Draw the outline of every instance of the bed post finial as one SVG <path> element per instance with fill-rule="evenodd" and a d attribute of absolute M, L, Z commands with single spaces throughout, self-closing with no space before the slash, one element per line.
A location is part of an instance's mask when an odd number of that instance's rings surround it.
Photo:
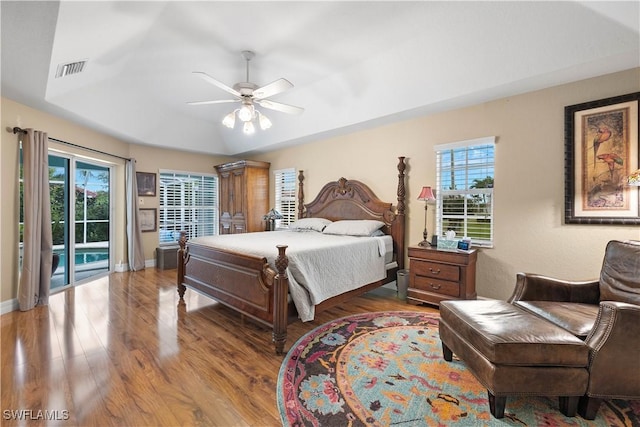
<path fill-rule="evenodd" d="M 287 337 L 288 313 L 288 297 L 289 287 L 288 276 L 286 272 L 289 262 L 285 252 L 288 246 L 284 245 L 277 245 L 278 255 L 275 261 L 275 265 L 277 270 L 277 274 L 274 280 L 274 307 L 273 330 L 273 338 L 276 354 L 281 355 L 283 352 Z"/>
<path fill-rule="evenodd" d="M 406 166 L 405 161 L 405 157 L 403 156 L 397 158 L 400 160 L 397 167 L 398 171 L 398 180 L 397 197 L 398 203 L 397 207 L 396 220 L 394 223 L 394 230 L 391 231 L 395 235 L 394 239 L 397 243 L 398 247 L 396 249 L 397 257 L 396 261 L 399 269 L 404 269 L 405 257 L 405 193 L 406 195 L 405 186 L 405 172 Z"/>
<path fill-rule="evenodd" d="M 404 180 L 406 165 L 404 161 L 406 157 L 398 157 L 399 160 L 398 167 L 397 166 L 399 172 L 398 177 L 398 187 L 397 192 L 398 200 L 398 207 L 397 205 L 398 214 L 405 214 L 405 184 Z"/>
<path fill-rule="evenodd" d="M 180 232 L 180 236 L 178 241 L 179 245 L 179 248 L 177 252 L 177 290 L 181 301 L 182 301 L 186 290 L 186 286 L 184 285 L 185 267 L 185 263 L 188 255 L 188 251 L 186 248 L 187 238 L 187 234 L 184 230 Z"/>
<path fill-rule="evenodd" d="M 303 183 L 304 179 L 304 175 L 303 170 L 300 170 L 298 176 L 298 219 L 303 218 L 304 212 L 304 185 Z"/>

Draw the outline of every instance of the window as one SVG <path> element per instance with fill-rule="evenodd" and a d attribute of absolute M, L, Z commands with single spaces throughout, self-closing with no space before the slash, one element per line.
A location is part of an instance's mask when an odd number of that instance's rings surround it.
<path fill-rule="evenodd" d="M 495 158 L 494 154 L 495 136 L 434 146 L 436 153 L 437 195 L 436 233 L 441 238 L 447 230 L 454 230 L 457 238 L 470 237 L 473 245 L 490 247 L 493 243 L 493 203 L 494 169 Z"/>
<path fill-rule="evenodd" d="M 276 227 L 286 227 L 295 221 L 296 211 L 296 174 L 295 169 L 291 168 L 289 169 L 283 169 L 274 171 L 275 203 L 275 208 L 284 218 L 276 221 Z"/>
<path fill-rule="evenodd" d="M 186 231 L 189 238 L 218 234 L 218 219 L 217 176 L 212 174 L 197 174 L 186 172 L 160 171 L 159 232 L 160 245 L 175 243 L 180 238 L 180 231 Z"/>

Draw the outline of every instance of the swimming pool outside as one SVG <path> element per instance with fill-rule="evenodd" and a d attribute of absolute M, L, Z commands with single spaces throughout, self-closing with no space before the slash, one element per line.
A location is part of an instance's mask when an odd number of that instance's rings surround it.
<path fill-rule="evenodd" d="M 108 242 L 101 242 L 96 246 L 79 246 L 75 248 L 75 254 L 74 258 L 75 266 L 75 282 L 104 272 L 109 272 L 109 251 Z M 60 287 L 65 285 L 66 258 L 64 246 L 55 246 L 53 252 L 59 254 L 60 258 L 59 265 L 52 277 L 51 286 L 52 289 Z"/>

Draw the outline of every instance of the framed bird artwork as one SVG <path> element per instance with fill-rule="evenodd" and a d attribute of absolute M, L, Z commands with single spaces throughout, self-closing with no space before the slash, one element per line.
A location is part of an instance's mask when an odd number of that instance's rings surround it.
<path fill-rule="evenodd" d="M 565 224 L 601 224 L 640 225 L 639 188 L 627 185 L 629 175 L 639 168 L 639 110 L 640 92 L 608 98 L 565 107 Z"/>

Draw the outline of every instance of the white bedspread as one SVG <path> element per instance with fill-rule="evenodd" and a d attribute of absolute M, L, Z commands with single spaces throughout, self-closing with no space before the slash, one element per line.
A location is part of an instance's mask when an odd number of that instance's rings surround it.
<path fill-rule="evenodd" d="M 213 236 L 194 238 L 190 242 L 266 258 L 269 264 L 275 269 L 275 260 L 277 256 L 276 245 L 288 245 L 286 252 L 289 261 L 288 273 L 290 288 L 290 294 L 302 321 L 314 320 L 314 306 L 327 299 L 386 277 L 385 264 L 385 247 L 387 242 L 382 238 L 328 235 L 317 232 L 296 232 L 295 231 L 259 232 L 242 234 Z"/>

